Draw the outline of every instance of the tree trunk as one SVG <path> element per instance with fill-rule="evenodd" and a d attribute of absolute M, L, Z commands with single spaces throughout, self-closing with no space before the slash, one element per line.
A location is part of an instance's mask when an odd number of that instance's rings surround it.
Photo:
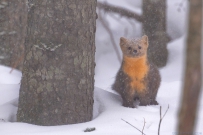
<path fill-rule="evenodd" d="M 166 0 L 143 0 L 143 33 L 147 35 L 149 39 L 148 57 L 149 61 L 153 63 L 159 67 L 162 67 L 166 65 L 167 61 L 168 54 L 167 45 L 168 39 L 166 31 Z"/>
<path fill-rule="evenodd" d="M 94 61 L 95 53 L 95 40 L 96 18 L 96 0 L 87 0 L 83 1 L 79 0 L 29 0 L 28 24 L 28 33 L 25 44 L 25 57 L 22 80 L 20 89 L 19 106 L 17 116 L 17 121 L 30 123 L 40 125 L 57 125 L 78 123 L 92 120 L 93 102 L 94 76 L 94 71 L 95 65 Z"/>
<path fill-rule="evenodd" d="M 187 42 L 187 49 L 185 77 L 183 90 L 182 89 L 183 95 L 179 114 L 178 135 L 182 135 L 183 133 L 187 134 L 191 134 L 195 133 L 195 122 L 197 114 L 198 106 L 198 102 L 201 91 L 202 79 L 201 74 L 202 76 L 201 65 L 201 56 L 202 36 L 202 0 L 191 0 L 190 3 L 189 22 L 189 26 Z"/>
<path fill-rule="evenodd" d="M 18 64 L 20 59 L 21 57 L 21 60 L 24 52 L 24 44 L 26 32 L 27 16 L 27 6 L 26 4 L 27 0 L 0 0 L 0 64 L 13 67 L 14 66 L 19 69 L 22 69 L 22 63 Z"/>

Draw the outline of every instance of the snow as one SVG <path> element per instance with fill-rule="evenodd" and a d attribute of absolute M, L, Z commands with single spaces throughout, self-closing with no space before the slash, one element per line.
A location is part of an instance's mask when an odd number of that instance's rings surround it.
<path fill-rule="evenodd" d="M 105 58 L 99 59 L 97 63 L 100 67 L 97 71 L 95 78 L 96 82 L 94 98 L 95 102 L 94 107 L 94 117 L 92 121 L 84 123 L 70 125 L 56 126 L 40 126 L 23 123 L 15 122 L 16 118 L 17 108 L 17 100 L 19 89 L 21 74 L 19 71 L 15 70 L 10 74 L 10 67 L 0 66 L 0 71 L 1 75 L 0 80 L 0 93 L 1 97 L 0 102 L 0 135 L 54 135 L 58 134 L 62 135 L 73 134 L 80 135 L 84 134 L 101 135 L 105 134 L 112 135 L 118 135 L 129 134 L 127 135 L 142 134 L 127 123 L 122 120 L 124 120 L 130 123 L 139 129 L 142 130 L 145 118 L 145 126 L 144 133 L 147 135 L 157 135 L 157 131 L 159 122 L 159 109 L 162 105 L 162 116 L 169 105 L 169 109 L 161 124 L 161 134 L 170 135 L 176 132 L 177 116 L 180 98 L 182 82 L 182 72 L 184 55 L 184 46 L 185 36 L 182 37 L 168 44 L 169 54 L 169 61 L 166 67 L 160 70 L 161 75 L 162 79 L 161 85 L 157 96 L 157 100 L 160 105 L 155 106 L 155 105 L 143 107 L 139 106 L 138 108 L 128 108 L 122 107 L 122 101 L 120 96 L 113 91 L 112 91 L 110 87 L 114 80 L 114 77 L 119 67 L 119 63 L 113 63 L 113 53 L 105 56 Z M 203 133 L 201 126 L 203 125 L 203 118 L 202 114 L 203 108 L 203 102 L 201 99 L 200 109 L 198 118 L 197 133 Z M 85 128 L 90 128 L 95 126 L 96 130 L 89 133 L 84 132 Z"/>
<path fill-rule="evenodd" d="M 171 35 L 174 35 L 172 42 L 168 43 L 167 47 L 169 51 L 169 59 L 166 67 L 160 69 L 162 80 L 158 93 L 157 98 L 159 105 L 143 106 L 139 106 L 136 108 L 126 108 L 122 106 L 122 100 L 120 96 L 110 88 L 115 78 L 116 73 L 120 67 L 120 63 L 112 49 L 109 50 L 109 46 L 108 34 L 100 34 L 97 32 L 97 43 L 100 43 L 97 50 L 95 78 L 94 108 L 93 115 L 93 120 L 89 122 L 69 125 L 57 126 L 40 126 L 24 123 L 16 122 L 16 117 L 21 76 L 22 76 L 21 72 L 15 70 L 10 74 L 11 67 L 0 66 L 0 96 L 1 94 L 0 103 L 0 135 L 81 135 L 85 134 L 98 135 L 140 135 L 141 133 L 125 122 L 123 120 L 127 121 L 139 129 L 142 130 L 144 123 L 144 118 L 146 123 L 145 124 L 144 133 L 147 135 L 157 135 L 159 120 L 159 113 L 160 105 L 162 108 L 162 115 L 164 114 L 169 104 L 169 109 L 162 122 L 161 127 L 161 135 L 171 135 L 176 134 L 177 119 L 178 115 L 179 104 L 181 97 L 181 91 L 183 79 L 185 44 L 186 37 L 185 34 L 185 12 L 175 13 L 176 7 L 177 7 L 175 3 L 181 0 L 171 0 L 166 3 L 169 5 L 168 9 L 173 14 L 169 16 L 168 21 L 170 24 L 169 29 L 173 29 L 178 31 L 171 31 Z M 203 135 L 203 99 L 201 99 L 199 106 L 199 114 L 197 117 L 196 135 Z M 136 4 L 131 0 L 126 2 L 122 1 L 112 0 L 109 3 L 131 8 L 129 7 L 129 3 L 139 9 L 141 6 L 140 0 Z M 118 30 L 119 24 L 114 25 L 112 24 L 117 43 L 120 35 Z M 94 126 L 97 130 L 90 132 L 83 132 L 87 128 L 93 128 Z M 140 30 L 141 30 L 139 22 L 135 25 L 140 27 L 135 36 L 141 35 Z M 105 33 L 100 26 L 97 31 L 104 33 Z M 176 24 L 177 18 L 182 18 L 178 20 L 179 24 Z M 115 23 L 115 20 L 109 22 Z M 133 11 L 137 12 L 137 9 Z M 101 45 L 105 45 L 102 48 Z"/>

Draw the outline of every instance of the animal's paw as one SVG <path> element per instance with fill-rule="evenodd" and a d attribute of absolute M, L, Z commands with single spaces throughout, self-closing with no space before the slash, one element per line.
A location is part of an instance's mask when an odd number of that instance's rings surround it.
<path fill-rule="evenodd" d="M 155 100 L 153 101 L 151 101 L 150 105 L 159 105 L 157 101 Z"/>
<path fill-rule="evenodd" d="M 123 105 L 124 107 L 135 108 L 133 101 L 132 103 L 124 102 Z"/>

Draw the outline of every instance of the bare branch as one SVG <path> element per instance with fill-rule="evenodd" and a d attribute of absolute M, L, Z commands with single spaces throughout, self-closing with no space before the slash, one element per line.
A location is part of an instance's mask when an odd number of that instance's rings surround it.
<path fill-rule="evenodd" d="M 144 131 L 139 130 L 139 129 L 128 122 L 123 119 L 120 120 L 122 120 L 131 126 L 136 129 L 140 132 L 143 134 L 141 135 L 147 135 L 142 132 Z"/>
<path fill-rule="evenodd" d="M 118 49 L 115 41 L 114 38 L 113 34 L 107 24 L 102 17 L 100 10 L 99 12 L 99 19 L 106 30 L 109 34 L 112 44 L 118 58 L 119 62 L 123 61 L 122 60 Z"/>
<path fill-rule="evenodd" d="M 169 108 L 169 104 L 168 107 L 162 118 L 162 120 L 165 116 Z"/>
<path fill-rule="evenodd" d="M 162 119 L 161 118 L 161 105 L 160 108 L 160 117 L 158 129 L 158 135 L 160 135 L 160 128 Z"/>
<path fill-rule="evenodd" d="M 144 119 L 144 123 L 142 131 L 142 135 L 144 135 L 143 130 L 144 132 L 145 122 L 146 124 L 145 119 L 145 118 L 142 119 Z"/>
<path fill-rule="evenodd" d="M 140 22 L 143 22 L 143 20 L 142 16 L 141 16 L 136 13 L 120 7 L 116 7 L 112 5 L 105 3 L 97 2 L 97 7 L 100 9 L 102 9 L 107 12 L 113 12 L 119 14 L 119 15 L 134 19 Z"/>
<path fill-rule="evenodd" d="M 169 104 L 168 107 L 163 116 L 162 118 L 161 113 L 161 111 L 162 107 L 160 105 L 160 119 L 158 129 L 158 135 L 160 135 L 160 129 L 161 123 L 167 112 L 169 108 Z"/>

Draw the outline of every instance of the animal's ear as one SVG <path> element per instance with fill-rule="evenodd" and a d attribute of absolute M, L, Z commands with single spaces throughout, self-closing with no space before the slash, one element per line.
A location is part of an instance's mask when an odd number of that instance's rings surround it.
<path fill-rule="evenodd" d="M 141 40 L 142 38 L 142 43 L 148 47 L 148 36 L 144 35 L 145 36 L 142 36 Z"/>
<path fill-rule="evenodd" d="M 125 45 L 127 41 L 127 39 L 123 37 L 121 37 L 120 40 L 120 45 Z"/>

